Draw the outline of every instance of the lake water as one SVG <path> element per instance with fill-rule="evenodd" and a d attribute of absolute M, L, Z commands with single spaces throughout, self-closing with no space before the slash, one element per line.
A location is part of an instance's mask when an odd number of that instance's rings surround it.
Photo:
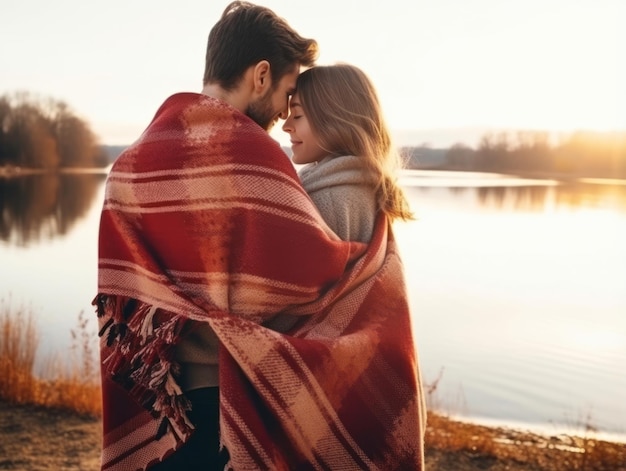
<path fill-rule="evenodd" d="M 526 180 L 502 175 L 424 171 L 406 171 L 401 178 L 418 219 L 395 227 L 404 260 L 411 301 L 414 329 L 425 383 L 439 381 L 432 402 L 433 407 L 462 418 L 517 427 L 540 428 L 549 433 L 591 425 L 602 434 L 622 441 L 626 435 L 626 204 L 626 181 L 593 180 L 564 183 L 548 180 Z M 71 330 L 77 327 L 81 310 L 90 320 L 89 329 L 95 334 L 96 325 L 91 302 L 96 290 L 97 234 L 105 174 L 25 177 L 0 181 L 0 295 L 4 305 L 29 307 L 35 314 L 41 338 L 40 358 L 64 352 L 72 345 Z"/>

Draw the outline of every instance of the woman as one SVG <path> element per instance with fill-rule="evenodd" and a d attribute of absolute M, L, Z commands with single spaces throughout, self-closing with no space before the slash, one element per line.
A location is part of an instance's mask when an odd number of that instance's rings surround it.
<path fill-rule="evenodd" d="M 290 135 L 294 164 L 307 164 L 299 173 L 303 186 L 332 230 L 344 240 L 354 240 L 367 243 L 371 240 L 376 216 L 383 213 L 390 222 L 396 219 L 413 219 L 406 199 L 395 178 L 395 173 L 400 163 L 399 156 L 393 145 L 374 86 L 363 71 L 352 65 L 341 64 L 329 66 L 320 66 L 308 69 L 299 76 L 295 93 L 290 102 L 290 114 L 282 129 Z"/>
<path fill-rule="evenodd" d="M 362 315 L 344 315 L 344 311 L 353 301 L 337 302 L 318 320 L 313 315 L 313 322 L 323 334 L 336 331 L 338 343 L 348 342 L 352 347 L 337 358 L 348 358 L 342 369 L 325 373 L 332 378 L 325 382 L 333 384 L 333 377 L 340 377 L 350 384 L 350 377 L 360 378 L 352 384 L 362 389 L 357 394 L 364 402 L 345 396 L 341 410 L 349 410 L 340 418 L 350 424 L 355 416 L 388 417 L 379 423 L 364 421 L 357 425 L 370 434 L 380 430 L 379 440 L 388 442 L 382 447 L 388 450 L 403 450 L 404 457 L 399 459 L 387 450 L 381 453 L 375 440 L 370 440 L 361 452 L 370 457 L 377 457 L 367 464 L 354 467 L 360 469 L 423 470 L 423 439 L 426 422 L 426 410 L 416 354 L 414 347 L 402 262 L 396 246 L 391 226 L 392 221 L 413 219 L 407 200 L 395 177 L 401 161 L 391 139 L 374 86 L 363 71 L 351 64 L 312 67 L 299 75 L 295 92 L 290 101 L 290 113 L 282 128 L 290 135 L 293 163 L 305 166 L 298 172 L 302 184 L 330 229 L 343 240 L 367 243 L 367 254 L 354 265 L 371 264 L 375 270 L 356 274 L 351 297 L 366 300 L 368 315 L 359 307 Z M 385 350 L 386 360 L 377 359 L 369 363 L 380 365 L 374 368 L 358 366 L 358 359 L 366 358 L 375 351 L 371 358 Z M 319 334 L 312 329 L 300 327 L 291 330 L 292 335 L 315 339 Z M 383 284 L 387 286 L 377 293 L 369 289 Z M 405 378 L 397 383 L 389 378 L 394 376 Z M 380 389 L 376 392 L 369 390 L 374 385 Z M 406 400 L 406 406 L 397 406 Z M 412 375 L 414 382 L 406 379 Z"/>

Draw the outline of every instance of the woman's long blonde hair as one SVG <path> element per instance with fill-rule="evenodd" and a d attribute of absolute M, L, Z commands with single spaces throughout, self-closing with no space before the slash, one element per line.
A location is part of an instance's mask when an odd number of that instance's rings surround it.
<path fill-rule="evenodd" d="M 384 118 L 376 90 L 368 76 L 358 67 L 346 63 L 326 66 L 318 66 L 308 69 L 299 75 L 296 88 L 305 115 L 313 132 L 320 141 L 320 146 L 332 156 L 351 155 L 363 158 L 366 167 L 374 177 L 378 208 L 392 220 L 399 218 L 405 220 L 413 219 L 407 200 L 396 179 L 396 172 L 402 166 L 401 158 L 393 142 Z"/>

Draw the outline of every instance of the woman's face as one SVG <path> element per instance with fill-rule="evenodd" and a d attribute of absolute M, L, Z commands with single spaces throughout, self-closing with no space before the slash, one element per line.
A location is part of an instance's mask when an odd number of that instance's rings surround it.
<path fill-rule="evenodd" d="M 292 159 L 295 164 L 306 164 L 319 161 L 328 154 L 320 147 L 318 139 L 313 133 L 300 102 L 298 93 L 297 92 L 291 97 L 289 109 L 289 115 L 282 127 L 283 130 L 290 135 L 291 148 L 293 154 Z"/>

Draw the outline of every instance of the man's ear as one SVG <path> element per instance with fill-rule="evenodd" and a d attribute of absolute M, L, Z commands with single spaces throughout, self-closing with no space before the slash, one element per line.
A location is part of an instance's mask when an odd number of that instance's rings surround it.
<path fill-rule="evenodd" d="M 254 91 L 259 94 L 263 95 L 266 91 L 270 89 L 272 85 L 271 78 L 271 68 L 270 63 L 266 60 L 262 60 L 255 65 L 254 68 L 253 79 L 254 77 Z"/>

